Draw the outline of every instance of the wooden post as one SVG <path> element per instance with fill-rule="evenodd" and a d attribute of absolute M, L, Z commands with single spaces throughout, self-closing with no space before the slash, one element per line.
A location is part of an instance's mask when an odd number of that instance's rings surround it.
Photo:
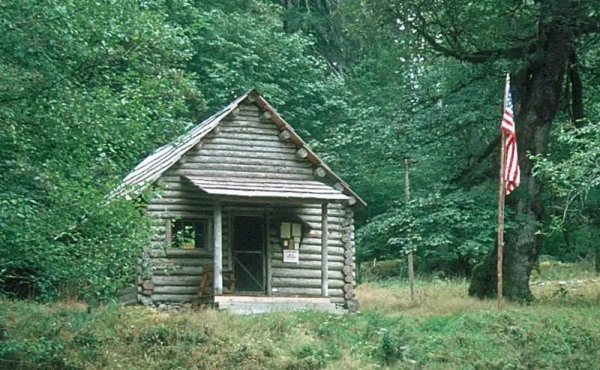
<path fill-rule="evenodd" d="M 265 227 L 266 259 L 267 257 L 266 266 L 266 279 L 267 279 L 266 283 L 267 295 L 270 296 L 272 295 L 272 258 L 270 242 L 270 233 L 271 213 L 271 209 L 267 208 L 265 211 Z"/>
<path fill-rule="evenodd" d="M 497 238 L 498 242 L 497 247 L 497 288 L 498 308 L 500 311 L 504 309 L 503 294 L 503 270 L 504 220 L 504 209 L 506 188 L 505 173 L 505 161 L 506 153 L 505 146 L 506 136 L 503 130 L 501 130 L 500 170 L 499 175 L 499 189 L 498 212 L 498 231 Z M 503 103 L 503 114 L 507 101 L 509 90 L 509 76 L 507 73 L 504 98 Z"/>
<path fill-rule="evenodd" d="M 407 257 L 408 259 L 408 272 L 409 282 L 411 295 L 411 299 L 413 302 L 415 298 L 414 275 L 414 260 L 413 256 L 412 243 L 409 238 L 409 252 Z M 405 195 L 407 206 L 410 199 L 410 194 L 409 171 L 409 163 L 416 163 L 416 160 L 408 158 L 405 158 Z"/>
<path fill-rule="evenodd" d="M 321 261 L 322 265 L 321 272 L 321 290 L 322 296 L 328 296 L 328 204 L 323 202 L 321 209 L 321 236 L 322 246 Z"/>
<path fill-rule="evenodd" d="M 217 199 L 214 204 L 213 225 L 214 247 L 214 257 L 213 264 L 214 274 L 213 289 L 214 295 L 221 295 L 223 292 L 222 261 L 222 208 L 221 201 Z"/>

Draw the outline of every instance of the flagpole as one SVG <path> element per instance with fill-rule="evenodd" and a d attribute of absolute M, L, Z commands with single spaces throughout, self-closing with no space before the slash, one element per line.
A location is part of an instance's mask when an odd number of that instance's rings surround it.
<path fill-rule="evenodd" d="M 501 148 L 500 161 L 499 184 L 498 218 L 498 233 L 497 238 L 498 242 L 497 249 L 497 288 L 498 308 L 500 311 L 504 309 L 503 294 L 503 256 L 504 234 L 504 210 L 506 187 L 505 175 L 506 157 L 506 149 L 505 147 L 506 135 L 502 129 L 501 131 Z M 503 111 L 506 106 L 509 90 L 509 84 L 510 78 L 508 73 L 506 77 L 505 91 L 503 105 Z"/>

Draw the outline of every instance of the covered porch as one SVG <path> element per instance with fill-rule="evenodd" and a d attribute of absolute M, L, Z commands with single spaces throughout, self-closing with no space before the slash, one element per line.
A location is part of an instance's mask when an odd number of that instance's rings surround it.
<path fill-rule="evenodd" d="M 316 309 L 335 311 L 337 306 L 330 299 L 330 274 L 339 274 L 333 285 L 341 290 L 344 283 L 342 273 L 343 261 L 335 262 L 337 271 L 330 271 L 330 207 L 338 208 L 337 203 L 348 201 L 349 197 L 334 188 L 317 181 L 282 181 L 202 178 L 189 176 L 186 180 L 212 199 L 212 263 L 203 276 L 200 289 L 202 300 L 211 302 L 220 308 L 249 313 L 277 309 Z M 305 236 L 294 234 L 296 226 L 301 227 L 303 234 L 310 228 L 312 245 L 304 247 L 302 243 Z M 293 209 L 310 209 L 310 217 L 313 222 L 301 224 L 303 218 Z M 288 209 L 283 217 L 281 209 Z M 315 248 L 319 248 L 319 255 L 315 254 Z M 283 231 L 287 226 L 289 231 Z M 224 236 L 224 229 L 228 235 Z"/>

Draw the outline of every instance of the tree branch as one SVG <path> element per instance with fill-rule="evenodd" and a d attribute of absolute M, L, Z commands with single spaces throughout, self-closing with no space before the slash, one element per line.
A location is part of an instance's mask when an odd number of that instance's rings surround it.
<path fill-rule="evenodd" d="M 453 48 L 444 46 L 440 43 L 431 35 L 427 33 L 423 27 L 418 27 L 414 22 L 406 22 L 413 29 L 437 52 L 445 56 L 454 58 L 458 60 L 464 61 L 477 64 L 484 63 L 492 59 L 520 59 L 534 51 L 536 47 L 536 40 L 529 40 L 517 46 L 509 48 L 469 51 L 464 50 L 460 44 L 456 43 Z"/>
<path fill-rule="evenodd" d="M 578 34 L 581 35 L 589 34 L 600 33 L 600 17 L 590 18 L 586 23 L 581 23 L 579 27 L 578 28 Z"/>

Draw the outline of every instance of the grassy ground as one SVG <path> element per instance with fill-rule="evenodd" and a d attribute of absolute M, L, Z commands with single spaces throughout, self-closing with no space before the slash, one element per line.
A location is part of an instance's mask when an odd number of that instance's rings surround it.
<path fill-rule="evenodd" d="M 412 302 L 405 282 L 393 281 L 365 284 L 357 288 L 362 312 L 352 315 L 331 315 L 317 312 L 279 313 L 250 316 L 237 316 L 211 310 L 178 314 L 167 314 L 140 307 L 104 307 L 89 309 L 78 302 L 46 305 L 0 300 L 0 368 L 15 369 L 340 369 L 600 369 L 600 279 L 576 266 L 545 266 L 540 277 L 531 285 L 539 300 L 528 306 L 507 303 L 504 312 L 497 312 L 495 301 L 482 301 L 465 296 L 467 283 L 463 281 L 418 281 L 416 301 Z"/>

